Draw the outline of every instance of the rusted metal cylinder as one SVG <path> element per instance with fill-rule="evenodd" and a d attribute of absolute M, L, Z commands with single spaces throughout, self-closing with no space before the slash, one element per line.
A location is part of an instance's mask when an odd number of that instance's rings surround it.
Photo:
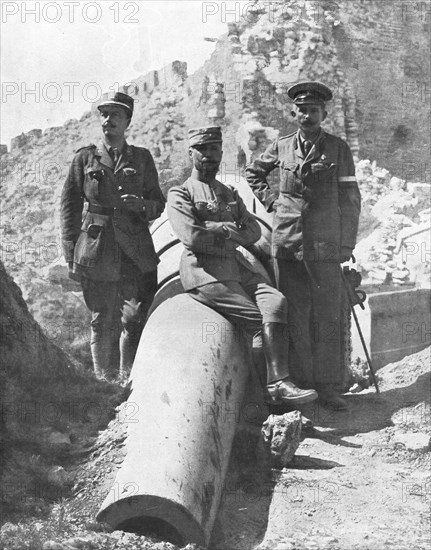
<path fill-rule="evenodd" d="M 238 420 L 238 413 L 251 360 L 246 347 L 231 324 L 220 315 L 184 294 L 180 294 L 163 302 L 150 317 L 143 333 L 131 375 L 132 391 L 128 401 L 129 420 L 126 457 L 118 473 L 112 490 L 103 504 L 97 518 L 117 528 L 144 534 L 152 532 L 176 544 L 189 543 L 208 544 L 219 504 L 233 439 Z"/>

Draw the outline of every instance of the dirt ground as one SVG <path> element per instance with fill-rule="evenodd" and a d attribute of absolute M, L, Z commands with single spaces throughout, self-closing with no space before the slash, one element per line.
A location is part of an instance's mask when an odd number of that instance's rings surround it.
<path fill-rule="evenodd" d="M 262 417 L 244 419 L 237 434 L 221 504 L 210 546 L 211 550 L 366 550 L 395 549 L 424 550 L 430 547 L 430 506 L 431 492 L 430 469 L 430 348 L 380 369 L 378 375 L 381 391 L 378 397 L 372 388 L 356 394 L 347 394 L 348 410 L 334 413 L 311 403 L 302 412 L 314 421 L 315 430 L 304 435 L 292 465 L 281 470 L 273 469 L 261 443 L 260 430 L 267 411 L 262 409 Z M 175 545 L 152 538 L 107 529 L 93 521 L 103 499 L 111 489 L 116 473 L 123 459 L 126 434 L 123 406 L 118 406 L 117 417 L 97 437 L 76 439 L 66 469 L 73 482 L 70 496 L 51 504 L 49 515 L 42 518 L 11 518 L 1 529 L 3 547 L 7 550 L 74 550 L 131 549 L 175 550 Z M 187 550 L 197 550 L 196 545 L 187 545 Z"/>
<path fill-rule="evenodd" d="M 377 396 L 373 388 L 357 394 L 347 395 L 348 411 L 332 412 L 311 403 L 303 412 L 315 422 L 315 430 L 301 442 L 291 467 L 278 471 L 273 470 L 269 475 L 249 464 L 242 471 L 240 482 L 230 484 L 220 514 L 225 534 L 225 549 L 249 549 L 253 547 L 250 543 L 259 544 L 259 550 L 319 549 L 424 549 L 430 547 L 430 500 L 431 496 L 429 440 L 430 426 L 430 354 L 429 349 L 381 369 L 379 373 L 381 394 Z M 409 450 L 406 445 L 414 446 L 416 434 L 424 434 L 425 447 Z"/>

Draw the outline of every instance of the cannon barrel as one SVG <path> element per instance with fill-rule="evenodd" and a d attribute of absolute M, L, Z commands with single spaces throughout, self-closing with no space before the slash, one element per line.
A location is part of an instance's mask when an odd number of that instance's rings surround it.
<path fill-rule="evenodd" d="M 103 503 L 96 519 L 117 528 L 143 534 L 154 533 L 176 544 L 188 542 L 208 544 L 219 504 L 238 418 L 238 413 L 251 363 L 250 351 L 233 326 L 222 316 L 184 294 L 178 273 L 178 266 L 183 247 L 173 232 L 165 213 L 152 227 L 151 231 L 160 262 L 158 269 L 159 288 L 142 335 L 131 374 L 131 393 L 128 400 L 128 435 L 126 443 L 126 457 L 118 472 L 112 489 Z M 268 250 L 270 219 L 245 182 L 229 182 L 237 186 L 249 210 L 255 214 L 261 225 L 263 234 L 260 244 L 251 254 L 243 250 L 248 260 L 268 278 L 268 274 L 257 259 Z"/>
<path fill-rule="evenodd" d="M 248 375 L 250 358 L 233 327 L 220 315 L 183 293 L 167 300 L 159 306 L 150 318 L 143 333 L 131 375 L 132 391 L 128 401 L 128 420 L 127 455 L 118 473 L 112 490 L 103 504 L 97 519 L 109 523 L 115 528 L 142 533 L 155 533 L 176 544 L 190 542 L 207 545 L 217 512 L 238 418 L 236 412 L 242 399 L 246 379 Z"/>

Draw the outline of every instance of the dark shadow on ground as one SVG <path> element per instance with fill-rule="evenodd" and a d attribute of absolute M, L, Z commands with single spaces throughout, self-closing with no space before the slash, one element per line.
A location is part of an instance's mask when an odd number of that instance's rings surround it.
<path fill-rule="evenodd" d="M 379 430 L 393 425 L 391 418 L 397 411 L 406 407 L 411 407 L 422 402 L 429 406 L 430 401 L 431 379 L 430 373 L 425 373 L 417 378 L 416 382 L 408 386 L 384 391 L 378 395 L 374 393 L 359 395 L 352 394 L 346 396 L 348 407 L 345 411 L 333 411 L 323 407 L 317 402 L 305 405 L 302 412 L 311 419 L 316 427 L 328 428 L 332 431 L 324 435 L 320 434 L 319 438 L 323 438 L 330 443 L 341 444 L 339 438 L 347 436 Z"/>
<path fill-rule="evenodd" d="M 289 469 L 296 470 L 330 470 L 337 467 L 344 467 L 344 465 L 334 461 L 321 459 L 304 455 L 295 454 L 294 461 L 289 467 Z"/>
<path fill-rule="evenodd" d="M 340 437 L 331 432 L 322 431 L 315 429 L 306 436 L 310 438 L 319 439 L 327 443 L 339 446 L 353 448 L 361 448 L 362 445 L 349 442 L 345 441 Z"/>
<path fill-rule="evenodd" d="M 322 406 L 318 401 L 302 405 L 300 409 L 303 415 L 309 418 L 317 429 L 310 432 L 302 432 L 306 437 L 319 438 L 331 444 L 349 447 L 356 447 L 354 443 L 343 441 L 343 437 L 380 430 L 393 425 L 392 416 L 398 411 L 407 407 L 412 407 L 423 402 L 426 408 L 430 407 L 431 385 L 431 373 L 427 372 L 419 376 L 413 384 L 398 388 L 386 390 L 382 389 L 380 394 L 373 393 L 361 394 L 346 394 L 347 409 L 342 411 L 334 411 Z M 270 406 L 264 403 L 262 394 L 256 390 L 245 411 L 256 411 L 256 415 L 253 419 L 250 414 L 243 419 L 247 423 L 259 428 L 270 414 L 281 415 L 295 409 L 284 405 Z"/>

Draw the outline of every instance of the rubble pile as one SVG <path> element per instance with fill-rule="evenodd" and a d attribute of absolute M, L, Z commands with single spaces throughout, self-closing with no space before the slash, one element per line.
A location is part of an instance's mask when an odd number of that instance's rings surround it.
<path fill-rule="evenodd" d="M 363 278 L 363 284 L 413 285 L 417 281 L 415 263 L 423 267 L 423 257 L 419 248 L 411 265 L 406 266 L 406 255 L 402 250 L 402 237 L 404 233 L 425 231 L 429 220 L 429 201 L 431 194 L 431 184 L 428 188 L 428 194 L 411 191 L 415 187 L 400 178 L 392 177 L 388 170 L 378 167 L 375 162 L 368 160 L 360 160 L 356 166 L 356 173 L 362 196 L 362 206 L 361 223 L 357 246 L 354 253 Z M 422 191 L 424 186 L 418 186 Z"/>
<path fill-rule="evenodd" d="M 363 284 L 391 284 L 391 282 L 398 285 L 406 284 L 410 282 L 410 272 L 404 265 L 395 258 L 394 252 L 396 245 L 396 241 L 394 237 L 406 224 L 409 220 L 404 216 L 399 216 L 395 215 L 382 222 L 381 226 L 376 230 L 367 238 L 359 242 L 355 250 L 355 252 L 359 267 L 363 276 Z"/>

